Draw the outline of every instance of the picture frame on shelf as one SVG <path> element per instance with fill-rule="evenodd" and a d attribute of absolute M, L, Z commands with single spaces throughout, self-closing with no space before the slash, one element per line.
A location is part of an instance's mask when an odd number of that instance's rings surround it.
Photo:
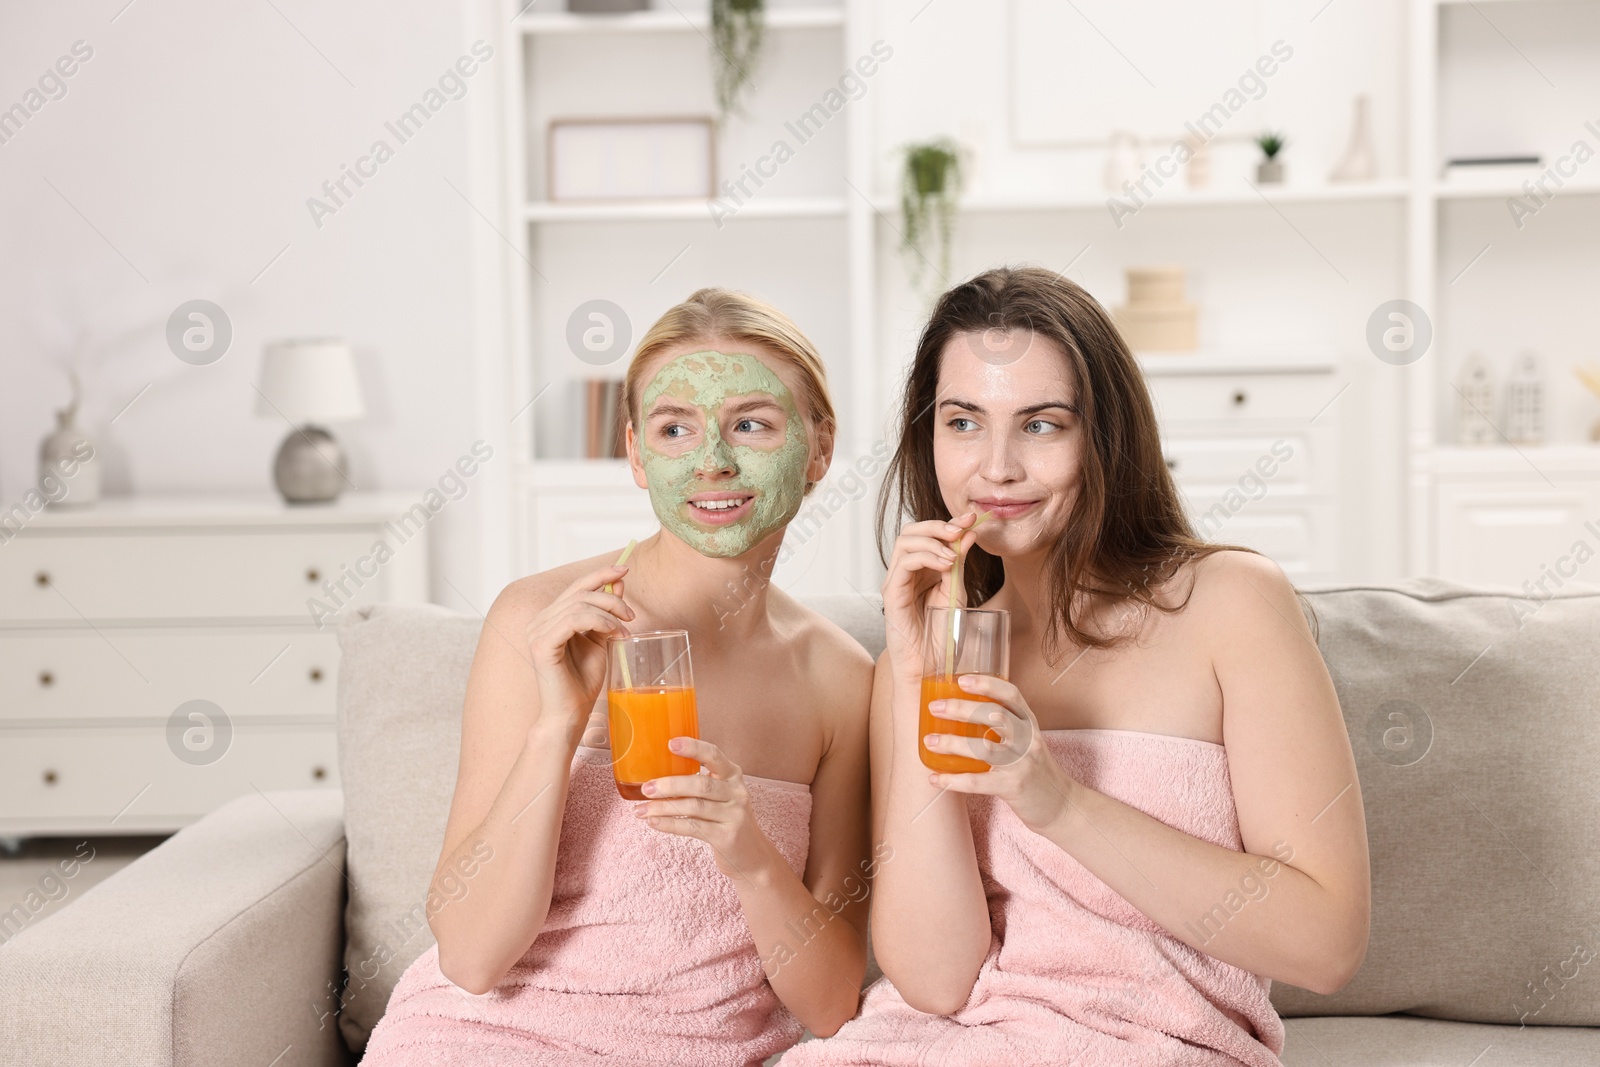
<path fill-rule="evenodd" d="M 547 137 L 547 196 L 550 201 L 591 203 L 646 200 L 713 199 L 716 176 L 715 121 L 709 116 L 675 117 L 620 117 L 551 119 Z"/>

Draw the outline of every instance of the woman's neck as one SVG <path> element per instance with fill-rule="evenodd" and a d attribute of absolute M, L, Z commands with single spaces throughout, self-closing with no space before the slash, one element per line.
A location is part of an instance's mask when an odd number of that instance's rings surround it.
<path fill-rule="evenodd" d="M 1013 641 L 1017 643 L 1034 643 L 1049 631 L 1051 620 L 1059 607 L 1049 594 L 1051 583 L 1049 579 L 1050 553 L 1046 551 L 1025 556 L 1000 557 L 1004 576 L 1002 586 L 994 598 L 995 606 L 1008 608 L 1012 613 Z M 1104 621 L 1100 617 L 1103 613 L 1104 599 L 1078 589 L 1072 595 L 1072 609 L 1078 626 L 1095 632 Z"/>
<path fill-rule="evenodd" d="M 728 558 L 706 557 L 669 532 L 660 531 L 639 543 L 630 559 L 625 588 L 627 597 L 648 617 L 706 636 L 745 637 L 766 628 L 770 577 L 784 536 L 781 529 L 741 556 Z"/>

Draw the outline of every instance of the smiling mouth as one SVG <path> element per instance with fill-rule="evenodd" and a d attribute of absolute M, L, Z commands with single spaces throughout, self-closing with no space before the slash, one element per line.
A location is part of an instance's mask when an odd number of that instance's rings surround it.
<path fill-rule="evenodd" d="M 981 511 L 988 511 L 995 519 L 1006 519 L 1016 517 L 1026 512 L 1040 502 L 1036 500 L 974 500 L 973 504 Z"/>
<path fill-rule="evenodd" d="M 744 517 L 749 512 L 751 503 L 754 498 L 753 494 L 725 492 L 705 494 L 690 498 L 687 502 L 689 509 L 696 519 L 714 525 L 730 523 Z"/>

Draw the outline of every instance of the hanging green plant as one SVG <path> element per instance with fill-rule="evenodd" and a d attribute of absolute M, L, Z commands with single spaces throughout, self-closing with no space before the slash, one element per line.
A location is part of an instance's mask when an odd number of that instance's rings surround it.
<path fill-rule="evenodd" d="M 715 93 L 719 113 L 723 118 L 739 109 L 739 95 L 745 86 L 749 85 L 761 51 L 765 25 L 765 0 L 711 0 L 711 16 Z"/>
<path fill-rule="evenodd" d="M 905 146 L 901 196 L 903 223 L 902 251 L 907 258 L 913 283 L 920 284 L 930 263 L 925 247 L 931 238 L 937 270 L 941 278 L 948 277 L 956 205 L 961 186 L 960 148 L 950 137 Z"/>

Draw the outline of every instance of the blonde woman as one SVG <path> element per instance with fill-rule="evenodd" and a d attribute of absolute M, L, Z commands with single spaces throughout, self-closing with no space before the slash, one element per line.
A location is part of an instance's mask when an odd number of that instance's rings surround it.
<path fill-rule="evenodd" d="M 431 919 L 438 944 L 406 971 L 369 1043 L 364 1064 L 641 1064 L 745 1067 L 790 1046 L 802 1029 L 831 1034 L 855 1013 L 865 963 L 864 906 L 868 845 L 867 713 L 873 664 L 855 640 L 768 583 L 787 523 L 830 464 L 836 420 L 819 355 L 795 325 L 772 307 L 742 294 L 706 288 L 667 312 L 643 337 L 626 375 L 627 452 L 636 483 L 647 491 L 662 528 L 639 543 L 624 566 L 614 565 L 623 546 L 514 582 L 500 594 L 485 620 L 466 692 L 459 774 L 435 880 L 469 864 L 469 892 Z M 676 738 L 671 746 L 707 772 L 646 782 L 643 802 L 624 801 L 613 782 L 601 694 L 608 636 L 681 628 L 690 634 L 701 740 Z"/>

